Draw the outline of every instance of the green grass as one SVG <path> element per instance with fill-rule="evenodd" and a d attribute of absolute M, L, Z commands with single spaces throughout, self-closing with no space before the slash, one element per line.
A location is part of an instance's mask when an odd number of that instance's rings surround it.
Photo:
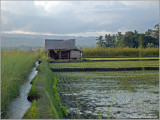
<path fill-rule="evenodd" d="M 32 86 L 28 94 L 28 96 L 35 97 L 39 98 L 40 96 L 40 95 L 37 90 L 36 87 L 37 82 L 39 78 L 38 79 L 38 75 L 36 75 L 32 81 Z"/>
<path fill-rule="evenodd" d="M 58 81 L 60 80 L 55 77 L 53 77 L 53 83 L 52 87 L 54 92 L 54 97 L 58 104 L 59 106 L 60 104 L 60 97 L 58 93 L 57 83 L 60 82 Z"/>
<path fill-rule="evenodd" d="M 83 56 L 86 57 L 101 57 L 99 56 L 104 57 L 138 57 L 143 56 L 148 57 L 146 56 L 151 57 L 158 57 L 159 55 L 159 48 L 101 48 L 95 47 L 97 48 L 85 48 L 81 51 L 83 51 Z"/>
<path fill-rule="evenodd" d="M 37 78 L 39 79 L 34 80 L 32 86 L 30 93 L 31 93 L 30 95 L 34 94 L 34 92 L 35 90 L 37 95 L 38 93 L 40 97 L 37 101 L 36 107 L 38 111 L 39 115 L 36 119 L 62 119 L 64 114 L 66 114 L 65 111 L 64 107 L 61 107 L 60 104 L 60 98 L 58 92 L 57 93 L 58 89 L 56 86 L 58 79 L 56 78 L 54 73 L 49 69 L 48 64 L 45 60 L 45 62 L 42 62 L 39 67 L 39 71 L 37 75 Z M 30 112 L 32 111 L 28 110 L 24 117 L 22 118 L 28 119 L 31 117 L 26 117 L 30 114 L 35 114 Z M 32 105 L 31 108 L 29 109 L 32 109 Z M 33 107 L 35 107 L 34 105 Z"/>
<path fill-rule="evenodd" d="M 136 57 L 130 58 L 132 57 L 128 58 L 129 57 L 125 58 L 84 58 L 87 60 L 139 60 L 146 59 L 144 60 L 151 59 L 159 59 L 159 57 Z"/>
<path fill-rule="evenodd" d="M 159 65 L 159 61 L 107 61 L 105 62 L 89 62 L 73 63 L 51 63 L 50 66 L 52 68 L 123 68 L 138 67 L 158 67 Z"/>
<path fill-rule="evenodd" d="M 3 117 L 5 118 L 6 113 L 7 115 L 7 108 L 10 102 L 19 95 L 19 89 L 21 84 L 25 81 L 27 76 L 28 76 L 29 72 L 31 72 L 32 68 L 35 64 L 35 62 L 39 57 L 39 51 L 1 51 L 1 113 L 3 119 Z"/>
<path fill-rule="evenodd" d="M 24 114 L 24 118 L 33 119 L 39 118 L 40 114 L 39 116 L 39 112 L 37 106 L 37 102 L 39 101 L 34 100 L 30 108 L 31 109 L 27 109 L 29 110 L 25 113 L 27 114 Z"/>

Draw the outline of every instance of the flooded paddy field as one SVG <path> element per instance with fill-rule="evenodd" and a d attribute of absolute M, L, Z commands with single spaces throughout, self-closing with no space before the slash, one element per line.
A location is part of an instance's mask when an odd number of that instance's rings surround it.
<path fill-rule="evenodd" d="M 75 118 L 87 119 L 91 118 L 95 119 L 102 118 L 102 119 L 115 118 L 127 119 L 128 118 L 146 118 L 155 119 L 159 118 L 159 70 L 154 70 L 152 71 L 148 70 L 146 71 L 136 71 L 102 72 L 56 72 L 56 75 L 59 80 L 58 86 L 61 100 L 61 104 L 67 107 L 67 112 L 70 114 L 66 118 L 74 119 Z"/>
<path fill-rule="evenodd" d="M 106 61 L 90 62 L 86 62 L 72 63 L 74 62 L 66 63 L 50 63 L 50 67 L 56 69 L 56 68 L 60 69 L 65 68 L 127 68 L 142 67 L 159 67 L 159 63 L 158 59 L 157 61 L 148 60 L 150 61 Z"/>

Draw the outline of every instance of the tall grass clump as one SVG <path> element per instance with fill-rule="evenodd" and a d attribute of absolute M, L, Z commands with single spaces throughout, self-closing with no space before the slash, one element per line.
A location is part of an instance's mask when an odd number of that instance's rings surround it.
<path fill-rule="evenodd" d="M 143 57 L 155 57 L 159 56 L 159 48 L 101 48 L 98 47 L 94 48 L 84 48 L 83 51 L 83 56 L 86 57 L 139 57 L 141 55 Z"/>
<path fill-rule="evenodd" d="M 35 64 L 35 62 L 39 57 L 39 51 L 18 51 L 14 50 L 12 51 L 1 51 L 1 114 L 3 118 L 6 113 L 7 113 L 7 107 L 12 100 L 19 95 L 19 91 L 20 85 L 24 82 L 32 68 Z"/>

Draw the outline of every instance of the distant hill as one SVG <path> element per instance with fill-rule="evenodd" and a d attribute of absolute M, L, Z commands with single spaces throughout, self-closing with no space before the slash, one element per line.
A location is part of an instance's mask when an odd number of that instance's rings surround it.
<path fill-rule="evenodd" d="M 26 49 L 29 48 L 27 49 L 36 48 L 40 48 L 44 47 L 44 41 L 46 38 L 57 39 L 76 39 L 76 45 L 78 48 L 82 47 L 80 48 L 89 47 L 94 47 L 96 44 L 96 37 L 83 37 L 67 36 L 48 36 L 44 35 L 46 36 L 38 35 L 30 35 L 14 34 L 2 34 L 1 41 L 1 47 L 4 48 L 17 48 L 24 49 L 22 48 Z"/>

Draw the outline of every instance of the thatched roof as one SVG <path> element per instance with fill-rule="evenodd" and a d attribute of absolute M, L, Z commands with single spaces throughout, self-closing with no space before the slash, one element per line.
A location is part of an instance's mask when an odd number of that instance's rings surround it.
<path fill-rule="evenodd" d="M 64 40 L 62 39 L 45 39 L 45 49 L 58 49 L 56 50 L 61 49 L 70 50 L 71 49 L 75 49 L 75 39 Z"/>

